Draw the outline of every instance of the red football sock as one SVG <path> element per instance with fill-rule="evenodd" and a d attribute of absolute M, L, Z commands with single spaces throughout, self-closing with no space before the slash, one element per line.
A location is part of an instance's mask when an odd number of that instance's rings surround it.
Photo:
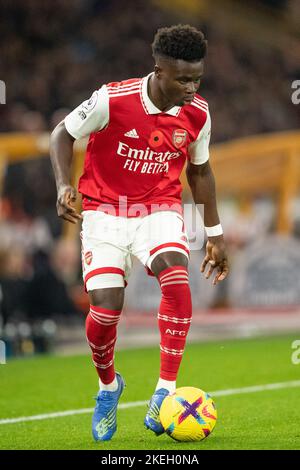
<path fill-rule="evenodd" d="M 91 305 L 89 313 L 86 319 L 86 337 L 92 351 L 92 358 L 98 374 L 101 380 L 105 384 L 109 384 L 115 379 L 114 358 L 114 348 L 117 337 L 117 325 L 121 314 L 121 310 L 113 310 Z"/>
<path fill-rule="evenodd" d="M 172 266 L 162 271 L 158 277 L 162 292 L 162 298 L 158 315 L 158 321 L 161 337 L 161 342 L 160 346 L 161 354 L 160 378 L 170 381 L 176 380 L 184 349 L 187 336 L 191 322 L 192 310 L 191 294 L 189 285 L 187 268 L 182 266 Z"/>

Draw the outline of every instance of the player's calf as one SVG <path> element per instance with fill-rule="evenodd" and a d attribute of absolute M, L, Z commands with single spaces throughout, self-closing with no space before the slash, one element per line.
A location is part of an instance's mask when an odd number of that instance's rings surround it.
<path fill-rule="evenodd" d="M 160 273 L 158 277 L 162 293 L 162 298 L 158 315 L 158 322 L 161 338 L 160 348 L 161 354 L 160 378 L 169 381 L 176 381 L 177 376 L 185 346 L 187 335 L 191 324 L 192 310 L 191 294 L 189 285 L 187 268 L 183 266 L 173 266 L 167 268 Z"/>
<path fill-rule="evenodd" d="M 160 272 L 158 278 L 162 292 L 162 298 L 158 315 L 158 321 L 161 337 L 160 349 L 161 353 L 160 370 L 160 376 L 156 390 L 149 404 L 149 409 L 144 422 L 147 428 L 150 429 L 158 435 L 164 432 L 163 428 L 160 422 L 159 415 L 160 408 L 164 398 L 170 393 L 174 392 L 176 388 L 176 380 L 185 346 L 187 336 L 191 322 L 192 310 L 191 294 L 189 285 L 187 267 L 178 265 L 169 267 Z"/>
<path fill-rule="evenodd" d="M 92 430 L 93 436 L 96 441 L 103 441 L 110 440 L 116 431 L 117 427 L 117 408 L 118 402 L 124 387 L 124 382 L 120 374 L 115 374 L 114 363 L 114 351 L 117 335 L 117 325 L 121 314 L 121 310 L 114 310 L 92 305 L 86 320 L 86 333 L 87 339 L 92 351 L 93 362 L 96 368 L 99 378 L 100 390 L 96 398 L 96 404 L 92 421 Z"/>
<path fill-rule="evenodd" d="M 92 351 L 92 358 L 100 379 L 103 384 L 107 384 L 112 383 L 115 377 L 114 362 L 114 349 L 117 337 L 117 325 L 120 319 L 121 311 L 119 310 L 111 310 L 91 305 L 89 313 L 86 320 L 86 337 Z"/>

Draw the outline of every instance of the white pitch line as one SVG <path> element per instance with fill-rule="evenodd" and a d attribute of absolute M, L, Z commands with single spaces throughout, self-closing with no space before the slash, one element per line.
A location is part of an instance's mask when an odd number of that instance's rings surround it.
<path fill-rule="evenodd" d="M 67 416 L 71 416 L 75 415 L 92 413 L 94 410 L 94 408 L 83 408 L 85 409 L 70 410 L 59 412 L 50 413 L 38 415 L 29 416 L 25 417 L 12 418 L 0 419 L 0 424 L 12 424 L 16 423 L 41 420 L 54 418 Z M 150 401 L 149 400 L 145 401 L 140 401 L 124 403 L 119 405 L 117 409 L 124 409 L 146 405 Z"/>
<path fill-rule="evenodd" d="M 286 389 L 287 388 L 300 387 L 300 380 L 296 380 L 294 381 L 290 381 L 278 383 L 274 383 L 254 386 L 214 391 L 208 393 L 213 397 L 222 396 L 226 396 L 242 394 L 253 393 L 270 390 Z M 82 408 L 84 409 L 70 410 L 65 411 L 22 417 L 14 418 L 0 419 L 0 425 L 5 424 L 13 424 L 22 422 L 35 421 L 60 417 L 71 416 L 75 415 L 92 413 L 95 408 Z M 145 401 L 138 401 L 125 403 L 121 403 L 118 407 L 118 409 L 124 409 L 141 406 L 145 406 L 150 400 Z"/>
<path fill-rule="evenodd" d="M 262 385 L 246 387 L 233 389 L 223 390 L 211 392 L 209 392 L 213 397 L 216 396 L 225 396 L 239 394 L 254 393 L 262 391 L 270 390 L 274 390 L 288 388 L 299 387 L 300 385 L 300 380 L 294 380 L 296 381 L 291 381 L 278 383 L 274 383 Z"/>

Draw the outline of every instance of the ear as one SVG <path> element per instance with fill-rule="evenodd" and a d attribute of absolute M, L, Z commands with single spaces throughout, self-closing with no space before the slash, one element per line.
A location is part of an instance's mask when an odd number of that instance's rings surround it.
<path fill-rule="evenodd" d="M 160 67 L 156 64 L 155 63 L 154 69 L 154 73 L 157 78 L 160 78 L 162 73 L 162 68 Z"/>

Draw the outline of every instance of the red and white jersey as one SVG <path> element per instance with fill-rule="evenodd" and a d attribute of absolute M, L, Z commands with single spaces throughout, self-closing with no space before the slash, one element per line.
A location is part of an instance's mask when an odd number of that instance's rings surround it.
<path fill-rule="evenodd" d="M 117 215 L 135 216 L 144 213 L 135 209 L 143 205 L 149 213 L 159 209 L 159 205 L 163 209 L 180 207 L 182 187 L 179 178 L 187 158 L 194 164 L 203 164 L 208 160 L 211 125 L 207 102 L 197 94 L 191 103 L 181 107 L 175 106 L 164 113 L 151 102 L 146 88 L 151 74 L 146 77 L 111 83 L 104 85 L 65 118 L 65 125 L 68 132 L 76 139 L 90 135 L 85 158 L 84 171 L 79 182 L 79 191 L 83 196 L 83 210 L 104 210 Z M 120 210 L 120 204 L 126 206 L 125 212 Z"/>

